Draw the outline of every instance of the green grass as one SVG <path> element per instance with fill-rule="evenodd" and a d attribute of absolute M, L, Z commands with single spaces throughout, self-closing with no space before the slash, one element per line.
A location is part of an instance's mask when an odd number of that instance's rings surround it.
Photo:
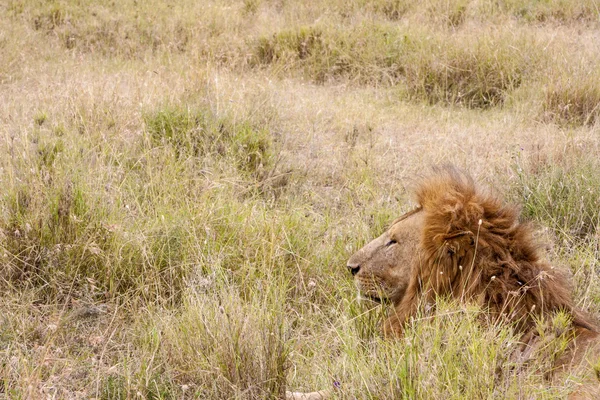
<path fill-rule="evenodd" d="M 480 180 L 523 207 L 523 219 L 534 220 L 547 243 L 549 260 L 572 271 L 576 303 L 595 314 L 600 310 L 598 238 L 598 90 L 597 11 L 595 1 L 438 1 L 376 0 L 296 1 L 118 2 L 11 0 L 0 7 L 0 197 L 0 398 L 280 399 L 285 390 L 311 391 L 334 388 L 335 398 L 564 398 L 583 376 L 577 369 L 550 383 L 546 378 L 555 354 L 564 349 L 560 314 L 552 321 L 541 321 L 536 363 L 518 364 L 514 358 L 517 340 L 511 326 L 486 323 L 484 312 L 475 307 L 441 301 L 434 315 L 424 314 L 411 323 L 403 340 L 383 340 L 380 329 L 388 309 L 359 303 L 345 264 L 352 253 L 387 228 L 393 219 L 412 207 L 410 189 L 432 164 L 450 162 L 472 172 Z"/>
<path fill-rule="evenodd" d="M 145 124 L 153 146 L 170 145 L 178 158 L 183 157 L 208 158 L 208 159 L 223 158 L 228 162 L 233 162 L 241 171 L 259 174 L 268 169 L 273 162 L 272 138 L 266 128 L 255 128 L 248 122 L 244 121 L 233 123 L 224 118 L 219 120 L 209 112 L 193 112 L 189 110 L 165 109 L 144 115 Z"/>
<path fill-rule="evenodd" d="M 430 103 L 457 104 L 473 108 L 485 108 L 504 103 L 504 99 L 526 79 L 529 72 L 539 64 L 539 54 L 524 49 L 535 46 L 534 41 L 528 39 L 488 32 L 476 38 L 466 35 L 404 29 L 388 24 L 366 24 L 346 30 L 317 26 L 303 27 L 295 31 L 282 31 L 270 37 L 262 37 L 258 40 L 254 53 L 257 64 L 279 64 L 283 70 L 297 66 L 309 78 L 319 83 L 342 77 L 350 80 L 368 84 L 400 85 L 410 98 L 422 99 Z"/>
<path fill-rule="evenodd" d="M 517 163 L 519 200 L 523 205 L 523 215 L 527 218 L 537 220 L 550 228 L 563 240 L 588 241 L 594 241 L 600 227 L 600 180 L 595 172 L 599 166 L 595 156 L 589 157 L 584 148 L 568 149 L 566 153 L 552 155 L 547 158 L 534 160 L 526 166 Z"/>

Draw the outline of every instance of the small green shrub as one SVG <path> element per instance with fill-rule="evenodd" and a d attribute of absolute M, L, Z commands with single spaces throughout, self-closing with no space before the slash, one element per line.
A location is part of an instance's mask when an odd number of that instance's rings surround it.
<path fill-rule="evenodd" d="M 42 126 L 47 120 L 48 119 L 48 115 L 44 112 L 38 112 L 34 117 L 34 121 L 37 126 Z"/>
<path fill-rule="evenodd" d="M 268 130 L 254 127 L 248 121 L 235 122 L 225 119 L 218 119 L 210 113 L 202 111 L 196 112 L 176 108 L 172 108 L 144 114 L 144 119 L 147 131 L 154 146 L 164 144 L 171 145 L 177 157 L 219 158 L 230 161 L 241 171 L 253 174 L 258 174 L 271 165 L 272 157 L 272 139 Z"/>
<path fill-rule="evenodd" d="M 101 389 L 100 399 L 105 400 L 124 400 L 128 398 L 129 394 L 127 387 L 126 381 L 123 377 L 116 375 L 108 375 L 104 380 L 102 384 Z"/>
<path fill-rule="evenodd" d="M 427 10 L 429 17 L 432 21 L 439 21 L 451 28 L 456 28 L 463 24 L 467 16 L 467 9 L 469 6 L 470 0 L 447 1 L 444 0 L 440 1 L 430 1 Z"/>
<path fill-rule="evenodd" d="M 20 2 L 25 4 L 21 13 L 28 15 L 33 29 L 47 33 L 50 37 L 58 39 L 59 44 L 67 49 L 88 53 L 96 53 L 127 58 L 137 58 L 146 54 L 164 50 L 175 53 L 181 53 L 187 50 L 197 19 L 189 13 L 189 4 L 141 3 L 127 7 L 121 4 L 112 2 L 95 2 L 85 1 L 78 3 L 51 0 L 42 2 L 34 0 Z"/>
<path fill-rule="evenodd" d="M 91 197 L 89 187 L 78 181 L 70 181 L 62 185 L 57 182 L 45 188 L 46 193 L 41 193 L 33 189 L 24 187 L 4 197 L 6 212 L 0 223 L 0 243 L 6 255 L 4 279 L 14 288 L 38 287 L 40 299 L 47 301 L 59 301 L 68 295 L 88 298 L 92 300 L 116 296 L 143 294 L 149 299 L 167 300 L 176 302 L 181 291 L 191 263 L 189 259 L 193 247 L 184 223 L 177 220 L 164 222 L 161 227 L 153 229 L 148 228 L 143 236 L 134 235 L 134 230 L 111 226 L 107 219 L 110 211 Z M 86 290 L 91 281 L 94 290 Z"/>
<path fill-rule="evenodd" d="M 258 63 L 265 64 L 269 64 L 277 62 L 285 62 L 306 59 L 313 55 L 325 51 L 324 47 L 324 43 L 321 38 L 323 33 L 318 27 L 302 27 L 297 30 L 283 31 L 275 34 L 271 37 L 261 37 L 256 44 L 255 53 L 255 59 Z"/>
<path fill-rule="evenodd" d="M 255 14 L 258 10 L 260 6 L 261 2 L 261 0 L 244 0 L 243 7 L 244 13 L 251 15 Z"/>
<path fill-rule="evenodd" d="M 502 104 L 511 91 L 519 87 L 527 76 L 531 65 L 537 62 L 535 48 L 527 53 L 524 52 L 527 40 L 496 36 L 492 34 L 484 34 L 475 39 L 458 36 L 449 41 L 445 38 L 438 37 L 433 39 L 418 36 L 407 43 L 409 56 L 405 63 L 405 73 L 409 94 L 413 97 L 420 98 L 430 103 L 457 104 L 472 108 L 485 108 Z"/>
<path fill-rule="evenodd" d="M 60 153 L 64 151 L 64 142 L 61 140 L 55 140 L 55 141 L 43 143 L 38 146 L 38 167 L 41 169 L 50 169 L 53 165 L 56 158 Z"/>
<path fill-rule="evenodd" d="M 270 165 L 272 156 L 272 143 L 270 135 L 268 131 L 263 129 L 262 130 L 254 129 L 249 123 L 243 123 L 233 127 L 230 138 L 233 156 L 237 163 L 239 169 L 248 172 L 256 172 L 262 170 Z"/>
<path fill-rule="evenodd" d="M 193 156 L 203 155 L 204 151 L 203 145 L 208 145 L 204 141 L 208 141 L 212 138 L 204 138 L 209 134 L 206 132 L 208 123 L 204 115 L 200 114 L 196 115 L 192 115 L 189 110 L 173 108 L 174 109 L 166 109 L 144 114 L 144 121 L 151 140 L 154 145 L 167 144 L 171 145 L 175 150 L 177 157 L 184 156 L 195 155 Z"/>
<path fill-rule="evenodd" d="M 380 12 L 389 19 L 393 21 L 400 20 L 410 9 L 411 2 L 406 0 L 377 0 L 379 1 L 366 2 L 372 4 L 375 11 Z"/>

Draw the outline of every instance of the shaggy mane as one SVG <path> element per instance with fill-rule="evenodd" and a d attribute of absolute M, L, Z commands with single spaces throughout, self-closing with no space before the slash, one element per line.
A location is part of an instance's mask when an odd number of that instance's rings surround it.
<path fill-rule="evenodd" d="M 453 168 L 447 167 L 436 171 L 435 175 L 423 180 L 416 191 L 416 197 L 425 215 L 420 247 L 420 264 L 414 267 L 409 285 L 405 296 L 385 325 L 386 334 L 400 335 L 405 321 L 415 314 L 419 303 L 424 295 L 426 302 L 433 302 L 436 296 L 450 296 L 461 301 L 477 302 L 496 318 L 503 318 L 515 323 L 518 329 L 525 332 L 534 327 L 536 318 L 558 311 L 564 311 L 572 317 L 573 328 L 580 327 L 594 331 L 598 330 L 588 317 L 575 309 L 571 295 L 571 288 L 565 276 L 540 257 L 540 250 L 533 237 L 533 229 L 529 224 L 520 222 L 518 208 L 505 204 L 497 197 L 488 192 L 477 189 L 472 178 Z"/>

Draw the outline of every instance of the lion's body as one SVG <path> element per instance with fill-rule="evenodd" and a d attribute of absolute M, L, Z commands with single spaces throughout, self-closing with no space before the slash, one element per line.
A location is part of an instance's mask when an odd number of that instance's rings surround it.
<path fill-rule="evenodd" d="M 599 330 L 589 317 L 574 306 L 570 284 L 566 276 L 543 259 L 540 248 L 534 239 L 531 225 L 519 221 L 517 208 L 506 204 L 488 192 L 478 189 L 471 178 L 452 168 L 443 168 L 421 182 L 416 191 L 419 208 L 396 221 L 388 231 L 352 256 L 348 263 L 359 289 L 367 297 L 387 297 L 393 303 L 393 309 L 384 325 L 385 336 L 401 336 L 406 322 L 416 314 L 421 304 L 435 305 L 437 296 L 451 297 L 460 302 L 478 303 L 494 321 L 505 321 L 512 324 L 522 336 L 522 341 L 532 349 L 535 345 L 535 330 L 537 321 L 549 318 L 558 311 L 568 314 L 571 321 L 567 334 L 574 338 L 568 351 L 556 362 L 556 367 L 567 367 L 581 364 L 589 354 L 600 356 Z M 600 391 L 597 383 L 589 374 L 587 384 L 570 398 L 594 398 Z"/>

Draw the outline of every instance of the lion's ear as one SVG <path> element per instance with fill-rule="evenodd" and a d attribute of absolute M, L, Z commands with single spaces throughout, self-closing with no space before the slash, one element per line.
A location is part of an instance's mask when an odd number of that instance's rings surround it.
<path fill-rule="evenodd" d="M 475 236 L 472 231 L 464 230 L 462 231 L 456 231 L 446 234 L 442 235 L 442 239 L 445 246 L 449 255 L 453 255 L 456 253 L 458 253 L 461 248 L 464 250 L 470 246 L 474 246 L 475 242 Z"/>
<path fill-rule="evenodd" d="M 452 232 L 448 234 L 443 235 L 443 240 L 447 241 L 451 241 L 457 239 L 467 236 L 471 238 L 472 240 L 472 244 L 474 244 L 474 236 L 475 236 L 472 231 L 466 230 L 462 230 L 464 231 L 458 231 Z"/>
<path fill-rule="evenodd" d="M 465 237 L 470 239 L 471 244 L 474 244 L 474 239 L 475 235 L 471 231 L 467 230 L 455 230 L 449 233 L 441 233 L 435 236 L 434 241 L 440 243 L 444 243 L 448 244 L 453 243 L 463 242 Z"/>

